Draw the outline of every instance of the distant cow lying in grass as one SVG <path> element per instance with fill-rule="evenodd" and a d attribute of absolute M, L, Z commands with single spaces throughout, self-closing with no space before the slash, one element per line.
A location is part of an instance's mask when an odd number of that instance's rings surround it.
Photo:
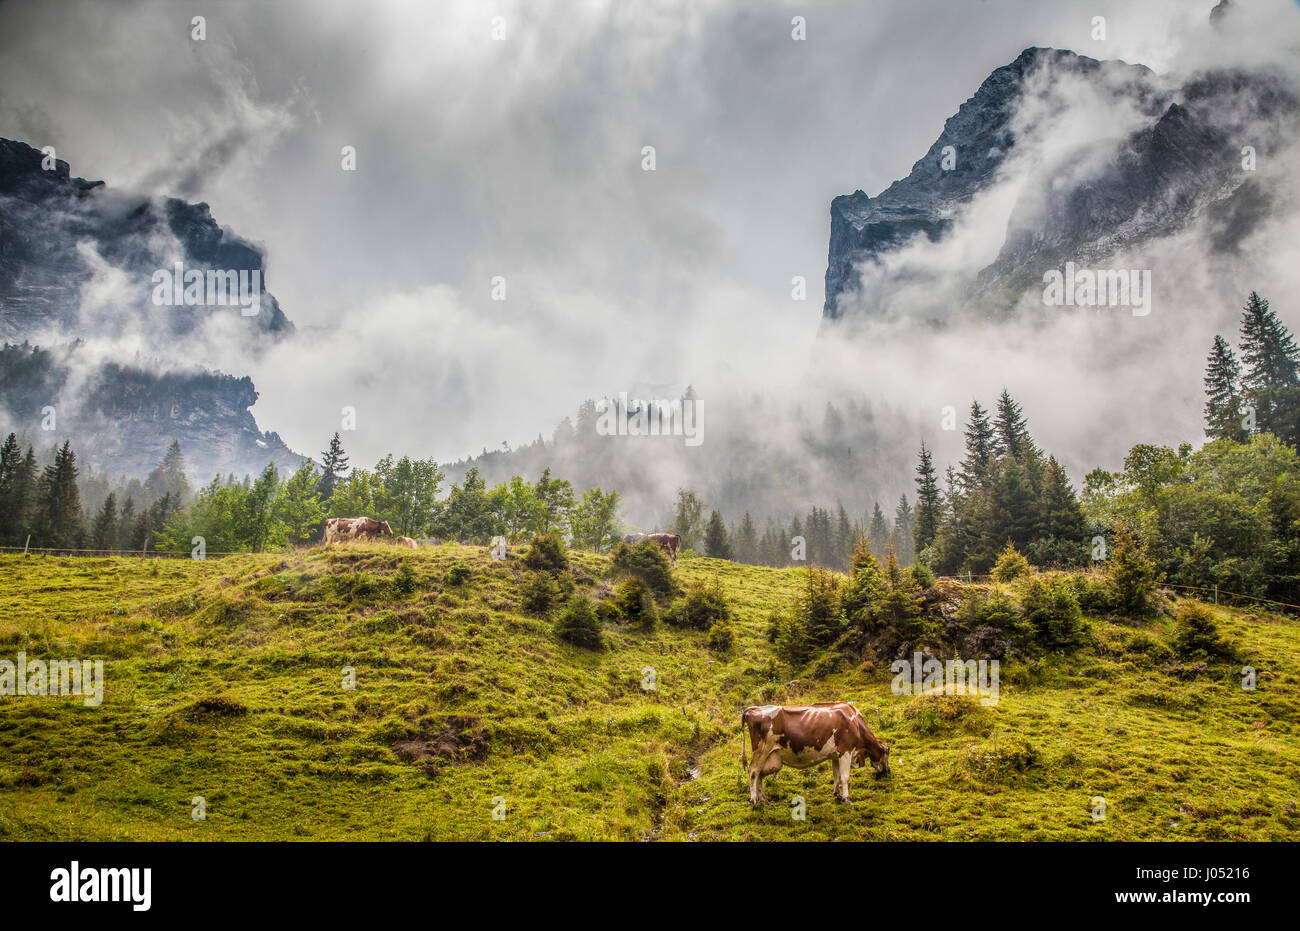
<path fill-rule="evenodd" d="M 405 536 L 396 536 L 395 541 L 396 545 L 413 549 L 417 549 L 419 545 L 416 540 Z"/>
<path fill-rule="evenodd" d="M 351 518 L 328 518 L 325 523 L 324 544 L 370 541 L 382 536 L 392 537 L 393 533 L 388 523 L 364 516 Z"/>
<path fill-rule="evenodd" d="M 828 760 L 832 763 L 836 801 L 849 802 L 848 787 L 850 768 L 863 765 L 869 758 L 878 775 L 889 775 L 889 748 L 875 737 L 856 707 L 846 702 L 824 702 L 803 706 L 750 706 L 742 713 L 742 728 L 748 731 L 753 753 L 752 761 L 746 761 L 743 731 L 741 763 L 748 769 L 751 804 L 757 806 L 767 800 L 762 789 L 763 778 L 780 770 L 783 764 L 804 769 Z"/>
<path fill-rule="evenodd" d="M 632 546 L 647 540 L 655 543 L 669 558 L 673 566 L 676 566 L 682 540 L 678 534 L 670 533 L 634 533 L 624 536 L 623 541 Z"/>

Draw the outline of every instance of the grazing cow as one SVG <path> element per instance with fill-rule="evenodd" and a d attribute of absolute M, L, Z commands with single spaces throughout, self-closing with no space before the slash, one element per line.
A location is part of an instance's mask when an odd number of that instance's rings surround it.
<path fill-rule="evenodd" d="M 418 544 L 414 539 L 404 536 L 396 536 L 395 541 L 396 545 L 413 549 L 418 549 Z"/>
<path fill-rule="evenodd" d="M 369 517 L 364 516 L 352 518 L 328 518 L 325 523 L 324 543 L 328 545 L 332 543 L 357 542 L 375 539 L 380 536 L 394 536 L 387 521 L 378 521 Z"/>
<path fill-rule="evenodd" d="M 648 535 L 648 538 L 659 546 L 671 560 L 672 565 L 676 568 L 678 555 L 681 545 L 681 537 L 674 533 L 653 533 Z"/>
<path fill-rule="evenodd" d="M 623 542 L 631 545 L 635 545 L 647 540 L 654 542 L 669 558 L 673 566 L 676 566 L 678 553 L 680 549 L 680 536 L 672 533 L 632 533 L 623 536 Z"/>
<path fill-rule="evenodd" d="M 876 738 L 855 706 L 845 702 L 824 702 L 803 706 L 750 706 L 742 713 L 742 766 L 748 769 L 751 804 L 757 806 L 767 800 L 762 787 L 763 778 L 780 770 L 783 764 L 804 769 L 828 760 L 832 762 L 835 800 L 849 803 L 848 784 L 851 767 L 863 765 L 869 758 L 878 775 L 889 775 L 889 747 Z M 748 730 L 753 756 L 752 761 L 746 761 L 743 730 Z"/>

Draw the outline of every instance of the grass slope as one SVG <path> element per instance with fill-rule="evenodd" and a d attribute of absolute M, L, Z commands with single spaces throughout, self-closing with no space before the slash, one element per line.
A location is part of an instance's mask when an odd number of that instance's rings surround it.
<path fill-rule="evenodd" d="M 0 556 L 0 658 L 103 658 L 108 679 L 104 704 L 95 709 L 74 698 L 0 697 L 0 839 L 227 839 L 764 839 L 1297 839 L 1300 623 L 1221 608 L 1219 623 L 1261 671 L 1258 689 L 1246 692 L 1232 669 L 1190 680 L 1173 678 L 1133 646 L 1170 638 L 1168 618 L 1129 626 L 1091 618 L 1097 650 L 1003 667 L 1001 700 L 995 708 L 971 710 L 960 701 L 891 695 L 888 666 L 839 664 L 821 677 L 787 680 L 765 637 L 768 614 L 793 602 L 801 573 L 685 557 L 680 580 L 720 578 L 736 613 L 737 650 L 720 656 L 700 631 L 607 629 L 610 650 L 597 654 L 558 643 L 548 621 L 519 611 L 520 563 L 492 563 L 485 548 L 444 545 L 414 552 L 374 545 L 191 562 Z M 740 761 L 739 710 L 748 703 L 854 700 L 893 750 L 890 780 L 854 770 L 851 807 L 833 804 L 830 769 L 784 770 L 768 782 L 769 806 L 751 811 Z M 600 583 L 606 558 L 575 553 L 576 575 Z M 459 563 L 473 569 L 468 582 L 448 584 L 447 571 Z M 806 821 L 790 816 L 795 794 L 807 799 Z M 1093 797 L 1106 798 L 1106 820 L 1092 819 Z M 190 817 L 195 796 L 205 799 L 206 821 Z M 355 690 L 342 688 L 346 666 L 355 668 Z M 641 688 L 651 666 L 657 688 Z"/>

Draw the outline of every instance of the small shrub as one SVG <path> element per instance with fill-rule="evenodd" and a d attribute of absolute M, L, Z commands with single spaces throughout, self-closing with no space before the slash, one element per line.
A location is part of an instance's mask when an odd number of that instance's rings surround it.
<path fill-rule="evenodd" d="M 723 595 L 720 583 L 715 580 L 711 583 L 696 583 L 690 586 L 682 597 L 676 600 L 664 615 L 666 621 L 676 626 L 707 631 L 716 621 L 729 619 L 731 613 Z"/>
<path fill-rule="evenodd" d="M 447 585 L 457 587 L 462 585 L 469 581 L 473 574 L 473 570 L 469 567 L 463 564 L 456 564 L 448 569 L 445 580 Z"/>
<path fill-rule="evenodd" d="M 621 620 L 651 630 L 658 621 L 659 612 L 652 596 L 640 579 L 635 577 L 628 577 L 619 582 L 611 600 Z"/>
<path fill-rule="evenodd" d="M 963 695 L 936 694 L 919 696 L 904 707 L 903 715 L 912 731 L 921 736 L 931 736 L 964 733 L 985 736 L 992 730 L 992 715 L 988 708 L 982 706 L 974 696 Z"/>
<path fill-rule="evenodd" d="M 1015 547 L 1012 543 L 1008 543 L 998 557 L 992 572 L 993 580 L 1000 583 L 1010 582 L 1030 574 L 1032 569 L 1028 561 Z"/>
<path fill-rule="evenodd" d="M 1116 608 L 1137 617 L 1149 616 L 1155 612 L 1157 601 L 1157 577 L 1156 564 L 1149 556 L 1145 546 L 1138 542 L 1128 530 L 1117 526 L 1113 533 L 1115 541 L 1107 563 L 1108 576 L 1115 592 Z"/>
<path fill-rule="evenodd" d="M 729 621 L 725 619 L 718 619 L 709 630 L 708 643 L 711 649 L 721 652 L 729 652 L 734 648 L 736 640 L 734 631 Z"/>
<path fill-rule="evenodd" d="M 1086 629 L 1083 623 L 1081 609 L 1068 581 L 1060 577 L 1031 576 L 1024 579 L 1021 585 L 1021 605 L 1025 620 L 1032 626 L 1037 643 L 1048 650 L 1071 650 L 1083 645 L 1086 640 Z"/>
<path fill-rule="evenodd" d="M 418 584 L 418 579 L 408 563 L 404 560 L 399 566 L 391 581 L 392 588 L 399 594 L 406 595 L 415 590 Z"/>
<path fill-rule="evenodd" d="M 918 561 L 909 568 L 916 586 L 921 589 L 928 589 L 935 585 L 936 579 L 932 570 L 925 564 Z"/>
<path fill-rule="evenodd" d="M 555 624 L 555 630 L 558 637 L 565 642 L 581 647 L 598 650 L 604 648 L 604 639 L 593 601 L 582 595 L 574 594 L 561 610 Z"/>
<path fill-rule="evenodd" d="M 567 550 L 561 536 L 554 532 L 534 535 L 523 557 L 523 564 L 530 569 L 558 574 L 567 569 L 569 564 Z"/>
<path fill-rule="evenodd" d="M 530 614 L 541 616 L 549 612 L 559 595 L 558 587 L 554 578 L 546 572 L 532 572 L 520 588 L 520 602 L 522 610 Z"/>
<path fill-rule="evenodd" d="M 998 782 L 1015 775 L 1022 774 L 1041 768 L 1043 761 L 1041 751 L 1028 741 L 1021 741 L 1015 745 L 986 747 L 974 746 L 967 749 L 965 761 L 966 767 L 973 776 L 988 782 Z"/>
<path fill-rule="evenodd" d="M 668 598 L 677 593 L 677 588 L 668 559 L 660 548 L 653 541 L 645 540 L 633 546 L 622 542 L 614 550 L 611 563 L 611 571 L 616 578 L 632 577 L 637 579 L 657 598 Z"/>
<path fill-rule="evenodd" d="M 1220 636 L 1213 611 L 1201 602 L 1188 600 L 1183 602 L 1175 612 L 1174 649 L 1179 657 L 1186 659 L 1203 658 L 1234 660 L 1240 658 L 1237 647 Z"/>

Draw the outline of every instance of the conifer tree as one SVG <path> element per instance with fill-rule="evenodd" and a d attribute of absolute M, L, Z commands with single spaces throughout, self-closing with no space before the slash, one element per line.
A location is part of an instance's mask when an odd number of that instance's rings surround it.
<path fill-rule="evenodd" d="M 1212 439 L 1230 439 L 1240 442 L 1246 439 L 1246 431 L 1242 423 L 1243 415 L 1240 393 L 1240 368 L 1232 350 L 1222 336 L 1216 335 L 1208 358 L 1204 381 L 1206 400 L 1204 408 L 1206 435 Z"/>
<path fill-rule="evenodd" d="M 1005 387 L 998 400 L 996 418 L 994 426 L 995 435 L 994 450 L 996 456 L 1012 456 L 1026 463 L 1036 452 L 1020 407 L 1012 398 Z"/>
<path fill-rule="evenodd" d="M 712 510 L 704 536 L 704 546 L 706 555 L 711 557 L 730 560 L 733 554 L 726 526 L 719 511 Z"/>
<path fill-rule="evenodd" d="M 962 462 L 959 475 L 961 486 L 965 491 L 970 492 L 986 483 L 989 469 L 995 453 L 995 434 L 987 413 L 977 401 L 972 401 L 970 415 L 965 432 L 965 443 L 966 455 Z"/>
<path fill-rule="evenodd" d="M 942 499 L 938 484 L 932 455 L 923 442 L 919 454 L 920 461 L 916 469 L 917 501 L 915 512 L 914 539 L 914 548 L 918 556 L 923 551 L 934 544 L 941 516 Z"/>
<path fill-rule="evenodd" d="M 878 502 L 874 505 L 868 533 L 873 552 L 884 554 L 889 545 L 890 529 Z"/>
<path fill-rule="evenodd" d="M 36 524 L 42 547 L 75 548 L 82 542 L 83 533 L 80 494 L 77 483 L 78 473 L 76 458 L 68 440 L 55 453 L 54 461 L 45 469 L 39 481 Z"/>
<path fill-rule="evenodd" d="M 1245 405 L 1253 408 L 1257 430 L 1273 433 L 1284 442 L 1294 445 L 1300 437 L 1296 422 L 1300 409 L 1300 353 L 1289 331 L 1269 308 L 1268 301 L 1252 291 L 1243 312 L 1240 332 L 1242 373 L 1241 392 Z"/>
<path fill-rule="evenodd" d="M 99 550 L 116 550 L 118 546 L 118 538 L 117 501 L 115 493 L 110 492 L 96 517 L 92 528 L 91 539 L 92 548 Z"/>

